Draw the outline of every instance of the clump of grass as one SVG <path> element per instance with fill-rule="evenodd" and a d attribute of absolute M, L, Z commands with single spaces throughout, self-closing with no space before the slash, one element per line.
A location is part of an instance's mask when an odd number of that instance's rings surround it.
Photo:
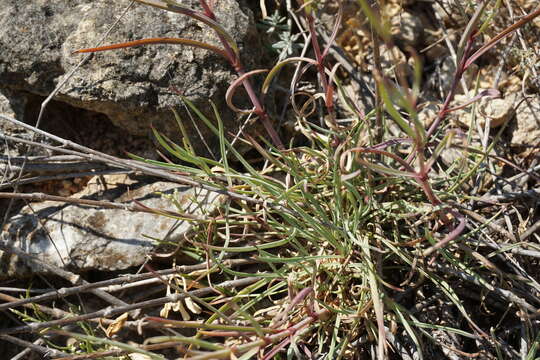
<path fill-rule="evenodd" d="M 463 200 L 470 198 L 464 184 L 477 175 L 479 166 L 490 159 L 483 151 L 465 152 L 464 158 L 445 168 L 438 159 L 456 134 L 446 126 L 447 115 L 483 97 L 499 95 L 494 89 L 483 91 L 464 105 L 451 105 L 465 69 L 507 35 L 533 19 L 540 11 L 533 12 L 476 50 L 475 43 L 487 2 L 481 4 L 465 29 L 457 53 L 457 67 L 452 86 L 432 125 L 426 129 L 418 119 L 416 104 L 419 97 L 422 67 L 417 59 L 412 85 L 399 72 L 397 82 L 374 70 L 378 106 L 368 114 L 361 114 L 341 86 L 335 70 L 326 64 L 330 44 L 321 49 L 315 28 L 316 2 L 301 2 L 304 23 L 311 38 L 313 57 L 294 57 L 281 60 L 269 71 L 258 96 L 248 82 L 249 76 L 260 71 L 243 72 L 234 44 L 218 24 L 210 6 L 202 0 L 203 15 L 173 1 L 136 0 L 142 3 L 191 16 L 216 29 L 223 44 L 223 50 L 182 39 L 127 43 L 87 51 L 97 51 L 149 43 L 173 42 L 203 47 L 225 56 L 240 74 L 227 93 L 228 103 L 237 87 L 244 84 L 254 104 L 254 113 L 265 122 L 271 141 L 262 136 L 243 134 L 239 139 L 256 151 L 258 157 L 250 159 L 238 152 L 228 139 L 217 109 L 212 119 L 204 115 L 186 98 L 181 100 L 219 139 L 220 161 L 195 154 L 188 136 L 181 147 L 154 130 L 158 142 L 176 162 L 136 159 L 172 172 L 183 172 L 195 183 L 231 195 L 215 215 L 196 221 L 197 229 L 178 252 L 206 265 L 200 270 L 178 274 L 185 285 L 180 286 L 152 268 L 148 271 L 168 286 L 170 294 L 153 305 L 180 304 L 183 321 L 152 316 L 144 318 L 140 328 L 159 329 L 164 335 L 145 337 L 144 346 L 160 344 L 174 348 L 186 359 L 306 358 L 345 359 L 366 357 L 429 358 L 449 353 L 473 357 L 481 354 L 501 358 L 536 358 L 540 333 L 535 319 L 540 305 L 538 280 L 520 271 L 520 263 L 505 264 L 506 249 L 481 233 L 491 223 L 486 220 L 480 227 L 470 227 L 469 210 Z M 296 62 L 304 74 L 314 67 L 319 93 L 301 93 L 309 99 L 303 104 L 295 103 L 295 83 L 291 84 L 297 134 L 286 147 L 278 139 L 261 101 L 283 67 Z M 377 40 L 394 47 L 385 25 L 365 0 L 358 1 L 374 29 Z M 466 305 L 473 300 L 488 312 L 503 311 L 499 323 L 517 324 L 514 328 L 486 327 L 481 317 Z M 91 336 L 53 330 L 85 341 L 113 345 L 131 353 L 138 349 Z M 432 319 L 422 312 L 432 303 L 440 304 Z M 450 309 L 452 323 L 438 321 L 443 309 Z M 116 309 L 114 315 L 142 307 L 137 305 Z M 396 128 L 400 135 L 389 137 L 389 127 Z M 149 358 L 162 356 L 143 350 Z M 338 33 L 339 17 L 331 39 Z M 440 335 L 458 341 L 441 340 Z M 335 104 L 351 105 L 349 110 Z M 487 250 L 477 244 L 489 243 Z"/>

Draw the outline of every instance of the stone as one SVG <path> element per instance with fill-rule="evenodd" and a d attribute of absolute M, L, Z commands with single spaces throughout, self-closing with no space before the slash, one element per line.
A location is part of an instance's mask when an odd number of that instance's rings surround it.
<path fill-rule="evenodd" d="M 384 44 L 381 44 L 379 48 L 380 55 L 381 61 L 381 66 L 383 70 L 384 75 L 391 77 L 399 71 L 407 77 L 411 77 L 413 75 L 413 71 L 412 66 L 408 63 L 406 55 L 396 46 L 389 48 Z"/>
<path fill-rule="evenodd" d="M 193 229 L 192 224 L 186 221 L 180 221 L 170 217 L 143 212 L 131 212 L 119 209 L 111 209 L 49 201 L 38 203 L 32 203 L 10 219 L 2 232 L 2 240 L 13 246 L 17 247 L 51 265 L 78 273 L 90 270 L 111 271 L 121 270 L 142 264 L 157 247 L 155 239 L 176 243 L 184 239 Z M 129 178 L 125 175 L 104 176 L 105 186 L 97 176 L 90 182 L 85 190 L 75 196 L 131 204 L 136 201 L 147 207 L 168 211 L 186 213 L 201 217 L 209 216 L 221 203 L 223 197 L 216 193 L 162 181 L 146 184 Z M 44 272 L 41 267 L 29 264 L 15 256 L 0 253 L 0 278 L 21 277 Z"/>
<path fill-rule="evenodd" d="M 441 90 L 444 97 L 448 94 L 452 86 L 453 81 L 455 76 L 456 68 L 453 58 L 451 56 L 447 56 L 442 62 L 439 67 L 437 71 L 438 77 L 437 81 L 437 85 L 433 85 Z M 475 78 L 478 71 L 478 66 L 475 64 L 471 64 L 465 72 L 462 77 L 470 90 L 473 87 Z M 456 92 L 458 94 L 462 94 L 462 88 L 463 87 L 459 86 Z"/>
<path fill-rule="evenodd" d="M 0 115 L 7 116 L 18 120 L 23 121 L 27 118 L 27 110 L 30 100 L 27 94 L 5 88 L 0 88 Z M 0 174 L 6 174 L 6 170 L 4 166 L 5 160 L 11 157 L 26 155 L 31 156 L 46 155 L 48 151 L 38 148 L 32 147 L 22 144 L 0 139 L 0 157 L 3 159 L 0 162 Z M 0 134 L 17 137 L 26 140 L 38 141 L 51 144 L 45 138 L 19 126 L 13 124 L 3 119 L 0 119 Z"/>
<path fill-rule="evenodd" d="M 418 117 L 419 121 L 424 125 L 427 130 L 437 117 L 440 110 L 439 107 L 440 102 L 432 101 L 427 101 L 419 105 Z"/>
<path fill-rule="evenodd" d="M 515 118 L 510 127 L 511 135 L 511 143 L 514 145 L 536 147 L 540 146 L 540 99 L 537 97 L 533 98 L 530 98 L 526 100 L 517 108 Z"/>
<path fill-rule="evenodd" d="M 440 40 L 444 37 L 443 29 L 431 29 L 428 25 L 424 25 L 425 47 L 422 52 L 425 56 L 429 62 L 435 62 L 444 57 L 448 52 L 446 46 L 446 42 Z M 455 43 L 455 32 L 451 31 L 447 31 L 450 35 L 452 43 Z"/>
<path fill-rule="evenodd" d="M 419 17 L 408 11 L 404 10 L 391 17 L 391 31 L 394 38 L 404 47 L 409 46 L 413 47 L 422 42 L 423 38 L 424 27 Z"/>
<path fill-rule="evenodd" d="M 476 116 L 477 123 L 482 127 L 484 127 L 488 119 L 491 120 L 489 124 L 491 128 L 495 128 L 499 127 L 511 119 L 515 113 L 515 107 L 517 104 L 517 93 L 512 93 L 502 98 L 494 98 L 484 97 L 478 100 L 476 104 L 477 111 Z M 472 104 L 465 108 L 456 111 L 453 116 L 456 120 L 457 124 L 467 128 L 471 126 L 472 118 L 471 109 L 472 111 Z M 455 98 L 455 105 L 459 105 L 460 103 L 464 103 L 474 97 L 472 93 L 467 96 L 465 95 L 457 95 Z"/>
<path fill-rule="evenodd" d="M 514 114 L 514 109 L 516 102 L 517 95 L 518 94 L 514 93 L 504 98 L 490 99 L 481 99 L 479 106 L 479 112 L 483 118 L 490 118 L 490 126 L 494 128 L 498 127 L 507 122 Z"/>
<path fill-rule="evenodd" d="M 151 45 L 97 53 L 72 76 L 55 98 L 72 106 L 104 114 L 117 126 L 134 135 L 150 135 L 150 124 L 177 141 L 180 133 L 170 107 L 180 110 L 186 126 L 192 130 L 191 122 L 183 111 L 177 90 L 181 92 L 205 113 L 212 115 L 210 100 L 216 103 L 228 130 L 232 132 L 238 127 L 235 116 L 226 106 L 224 96 L 229 85 L 237 76 L 227 61 L 212 52 L 198 48 L 173 45 Z M 84 0 L 77 1 L 3 0 L 0 13 L 0 87 L 23 91 L 41 96 L 47 96 L 84 55 L 72 54 L 76 50 L 95 46 L 111 25 L 128 5 L 130 1 Z M 181 37 L 219 45 L 219 41 L 213 30 L 190 17 L 137 4 L 122 18 L 117 26 L 105 40 L 104 45 L 155 37 Z M 258 58 L 258 41 L 252 13 L 233 0 L 215 2 L 215 10 L 218 20 L 240 45 L 248 70 Z M 209 143 L 214 137 L 203 124 L 198 126 Z M 239 107 L 246 107 L 246 100 L 234 98 Z M 198 1 L 181 1 L 185 5 L 196 7 Z"/>
<path fill-rule="evenodd" d="M 17 119 L 25 119 L 25 109 L 27 105 L 28 101 L 27 97 L 23 94 L 17 93 L 8 89 L 0 89 L 0 114 L 11 117 Z M 0 120 L 0 127 L 1 125 L 3 130 L 9 126 L 7 122 Z"/>
<path fill-rule="evenodd" d="M 462 27 L 466 25 L 468 20 L 467 15 L 471 16 L 475 9 L 474 5 L 471 3 L 465 3 L 459 0 L 441 0 L 433 2 L 433 8 L 439 19 L 448 27 Z"/>

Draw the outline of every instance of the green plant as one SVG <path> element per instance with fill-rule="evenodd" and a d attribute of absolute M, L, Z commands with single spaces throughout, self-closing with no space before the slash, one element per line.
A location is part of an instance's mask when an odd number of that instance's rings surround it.
<path fill-rule="evenodd" d="M 203 269 L 174 275 L 185 281 L 183 289 L 161 273 L 149 267 L 147 271 L 176 292 L 153 302 L 154 306 L 188 300 L 203 311 L 196 321 L 146 317 L 145 322 L 169 331 L 168 335 L 147 337 L 145 345 L 170 344 L 189 359 L 240 358 L 300 358 L 315 355 L 330 359 L 377 357 L 429 358 L 429 343 L 464 356 L 474 357 L 486 350 L 501 357 L 516 358 L 516 351 L 504 340 L 498 325 L 507 319 L 520 324 L 518 331 L 527 345 L 521 353 L 532 359 L 538 354 L 538 330 L 531 321 L 537 314 L 539 302 L 534 294 L 540 287 L 534 277 L 504 269 L 495 259 L 507 250 L 496 243 L 487 251 L 476 249 L 479 233 L 494 224 L 485 218 L 481 227 L 467 230 L 467 215 L 473 217 L 462 201 L 472 197 L 462 185 L 479 173 L 479 167 L 491 158 L 488 150 L 468 148 L 462 160 L 445 167 L 438 160 L 457 134 L 446 126 L 447 116 L 484 98 L 498 96 L 496 89 L 483 90 L 464 104 L 454 105 L 453 100 L 464 71 L 505 37 L 540 14 L 540 9 L 526 16 L 474 51 L 475 42 L 492 17 L 483 18 L 488 2 L 482 1 L 463 32 L 457 53 L 457 67 L 450 90 L 433 123 L 427 128 L 419 120 L 417 107 L 423 70 L 416 55 L 414 81 L 409 85 L 406 76 L 398 73 L 396 82 L 385 76 L 375 63 L 377 107 L 365 115 L 356 110 L 327 58 L 340 23 L 341 9 L 328 44 L 320 46 L 316 28 L 317 3 L 299 1 L 312 47 L 312 57 L 291 57 L 279 60 L 272 69 L 245 72 L 239 63 L 236 45 L 218 23 L 207 1 L 200 0 L 204 15 L 171 0 L 136 0 L 141 3 L 192 16 L 215 29 L 222 40 L 223 49 L 185 39 L 151 39 L 80 51 L 98 51 L 156 43 L 169 43 L 198 46 L 215 52 L 227 58 L 240 75 L 226 93 L 229 105 L 237 86 L 244 85 L 255 107 L 253 111 L 264 123 L 272 141 L 246 134 L 240 139 L 257 152 L 257 159 L 246 158 L 228 140 L 217 108 L 212 119 L 204 115 L 187 99 L 181 98 L 193 114 L 219 138 L 220 161 L 195 154 L 187 135 L 181 147 L 153 129 L 158 142 L 176 162 L 135 159 L 167 171 L 186 174 L 192 183 L 229 195 L 216 214 L 203 219 L 192 219 L 173 213 L 166 214 L 196 223 L 194 234 L 178 252 L 203 262 Z M 291 84 L 291 101 L 298 133 L 287 148 L 278 140 L 261 103 L 282 68 L 297 63 L 303 75 L 313 68 L 318 93 L 300 93 L 308 99 L 302 104 L 297 104 L 296 82 Z M 499 308 L 498 300 L 506 306 L 497 327 L 487 329 L 465 303 L 478 292 L 481 306 Z M 358 2 L 374 31 L 373 42 L 382 41 L 389 49 L 394 46 L 386 24 L 366 0 Z M 424 313 L 432 301 L 451 308 L 460 325 L 426 320 Z M 436 336 L 437 332 L 474 342 L 474 354 L 448 345 Z M 268 71 L 258 97 L 247 80 L 251 75 Z M 275 31 L 282 21 L 277 15 L 267 22 Z M 195 329 L 192 335 L 173 333 L 174 328 Z M 103 340 L 72 334 L 88 341 L 113 344 Z M 388 130 L 393 125 L 400 136 L 389 136 Z M 231 260 L 243 260 L 239 270 Z M 218 285 L 215 276 L 225 281 Z M 519 316 L 509 308 L 518 308 Z"/>

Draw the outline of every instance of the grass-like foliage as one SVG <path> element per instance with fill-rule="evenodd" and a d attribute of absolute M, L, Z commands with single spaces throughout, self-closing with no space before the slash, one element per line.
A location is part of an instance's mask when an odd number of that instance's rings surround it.
<path fill-rule="evenodd" d="M 171 172 L 182 173 L 200 185 L 226 194 L 217 212 L 199 220 L 178 218 L 195 223 L 196 229 L 177 252 L 207 265 L 198 271 L 176 274 L 176 278 L 149 271 L 168 285 L 168 298 L 154 305 L 175 307 L 185 320 L 168 320 L 169 313 L 144 318 L 140 328 L 160 329 L 165 335 L 145 337 L 143 347 L 112 340 L 96 333 L 83 335 L 53 327 L 49 331 L 78 339 L 80 344 L 95 344 L 95 351 L 139 352 L 147 358 L 162 358 L 159 345 L 175 349 L 179 358 L 194 359 L 322 359 L 385 358 L 428 359 L 441 354 L 463 357 L 536 359 L 540 334 L 536 320 L 540 303 L 537 296 L 540 287 L 534 277 L 513 271 L 522 264 L 505 259 L 504 246 L 492 241 L 488 247 L 478 247 L 489 220 L 479 227 L 471 226 L 466 200 L 471 200 L 467 184 L 478 176 L 479 168 L 491 161 L 488 152 L 470 147 L 452 165 L 442 165 L 439 158 L 459 134 L 448 127 L 447 116 L 453 112 L 476 103 L 480 98 L 500 95 L 494 88 L 480 91 L 466 103 L 455 105 L 453 99 L 466 69 L 507 36 L 540 14 L 540 10 L 529 14 L 484 44 L 476 43 L 492 18 L 483 16 L 490 2 L 482 1 L 461 35 L 452 87 L 429 128 L 419 120 L 417 107 L 422 79 L 422 66 L 416 53 L 413 77 L 398 72 L 394 79 L 382 73 L 380 61 L 375 55 L 376 107 L 364 115 L 339 82 L 337 67 L 330 67 L 327 57 L 338 30 L 342 11 L 340 6 L 329 44 L 321 45 L 317 30 L 317 2 L 300 1 L 298 13 L 309 37 L 310 50 L 303 56 L 288 56 L 292 52 L 282 51 L 273 69 L 245 71 L 239 60 L 238 47 L 217 20 L 209 3 L 199 0 L 203 11 L 199 13 L 173 0 L 135 0 L 140 3 L 191 16 L 214 29 L 223 43 L 221 48 L 184 39 L 151 39 L 80 51 L 97 51 L 157 43 L 170 43 L 201 47 L 219 54 L 229 60 L 239 76 L 227 92 L 227 102 L 234 108 L 231 99 L 237 87 L 243 85 L 254 105 L 249 113 L 264 123 L 269 140 L 259 134 L 242 133 L 235 138 L 254 150 L 247 154 L 237 151 L 216 110 L 212 117 L 202 113 L 186 98 L 181 99 L 201 125 L 209 128 L 219 140 L 219 155 L 214 158 L 197 154 L 188 135 L 182 144 L 175 144 L 154 128 L 154 134 L 170 161 L 138 160 Z M 290 86 L 295 132 L 284 145 L 263 101 L 284 68 L 297 65 L 301 76 L 314 78 L 314 93 L 297 92 L 298 76 Z M 358 1 L 373 30 L 373 40 L 391 49 L 394 45 L 386 22 L 366 0 Z M 484 322 L 477 309 L 501 313 L 497 327 Z M 268 73 L 258 93 L 248 80 L 251 74 Z M 441 319 L 449 311 L 454 323 Z M 178 117 L 179 131 L 183 131 L 183 120 Z M 305 103 L 297 104 L 300 93 Z M 497 141 L 504 126 L 492 140 Z"/>

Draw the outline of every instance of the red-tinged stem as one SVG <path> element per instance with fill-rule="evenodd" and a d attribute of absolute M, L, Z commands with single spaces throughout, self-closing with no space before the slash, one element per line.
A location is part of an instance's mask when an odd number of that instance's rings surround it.
<path fill-rule="evenodd" d="M 200 0 L 200 3 L 204 10 L 206 16 L 210 18 L 215 21 L 216 19 L 214 13 L 208 4 L 205 0 Z"/>
<path fill-rule="evenodd" d="M 167 44 L 191 46 L 209 50 L 229 60 L 229 55 L 223 50 L 209 44 L 182 38 L 146 38 L 122 43 L 92 48 L 80 49 L 73 52 L 73 54 L 98 52 L 105 51 L 128 48 L 146 45 L 161 44 Z"/>
<path fill-rule="evenodd" d="M 311 41 L 314 51 L 315 56 L 317 63 L 316 65 L 321 79 L 323 92 L 329 97 L 331 94 L 329 79 L 327 79 L 325 70 L 323 53 L 321 51 L 319 43 L 317 39 L 317 33 L 315 29 L 314 23 L 314 19 L 311 13 L 304 7 L 304 15 L 307 19 L 308 27 L 311 37 Z M 333 104 L 327 97 L 325 103 L 331 116 L 333 117 Z"/>
<path fill-rule="evenodd" d="M 324 92 L 326 92 L 328 87 L 328 81 L 326 77 L 324 66 L 324 61 L 317 38 L 317 34 L 314 25 L 314 20 L 312 15 L 306 12 L 305 11 L 305 15 L 308 21 L 308 25 L 311 36 L 311 40 L 317 62 L 317 66 L 321 79 Z"/>
<path fill-rule="evenodd" d="M 479 49 L 466 61 L 464 65 L 464 69 L 466 69 L 475 61 L 486 52 L 488 51 L 500 41 L 506 37 L 514 31 L 531 21 L 538 16 L 540 16 L 540 7 L 532 13 L 525 16 L 519 21 L 503 30 L 503 31 L 493 38 Z"/>
<path fill-rule="evenodd" d="M 450 104 L 454 98 L 460 80 L 465 70 L 465 65 L 473 43 L 473 36 L 468 41 L 466 46 L 464 50 L 464 54 L 460 63 L 456 67 L 456 72 L 453 79 L 452 86 L 442 107 L 438 114 L 437 119 L 433 123 L 428 130 L 426 134 L 426 140 L 432 135 L 449 112 L 449 108 Z"/>
<path fill-rule="evenodd" d="M 262 359 L 265 360 L 273 359 L 276 354 L 287 345 L 291 342 L 292 338 L 291 337 L 287 337 L 289 338 L 284 339 L 281 343 L 276 346 L 267 354 L 266 353 L 265 357 Z"/>
<path fill-rule="evenodd" d="M 255 109 L 254 111 L 261 120 L 274 145 L 280 149 L 284 149 L 284 146 L 279 136 L 274 128 L 266 111 L 262 105 L 251 84 L 251 83 L 247 77 L 242 83 Z M 245 75 L 245 71 L 239 58 L 222 35 L 218 33 L 218 37 L 224 48 L 224 51 L 227 55 L 229 61 L 239 76 Z M 200 0 L 201 5 L 205 11 L 205 15 L 216 22 L 216 16 L 205 0 Z"/>
<path fill-rule="evenodd" d="M 463 231 L 465 229 L 466 221 L 465 217 L 457 211 L 451 209 L 447 211 L 456 218 L 459 222 L 459 224 L 444 238 L 438 242 L 434 245 L 424 251 L 422 255 L 426 257 L 430 255 L 437 250 L 442 248 L 446 246 L 450 242 L 458 237 Z"/>
<path fill-rule="evenodd" d="M 474 39 L 474 35 L 468 39 L 460 64 L 457 64 L 452 86 L 442 107 L 438 114 L 437 118 L 429 128 L 426 134 L 426 141 L 429 141 L 429 138 L 435 131 L 450 111 L 450 105 L 455 95 L 459 83 L 464 73 L 468 55 L 470 52 Z M 437 198 L 427 180 L 430 169 L 423 160 L 423 154 L 425 147 L 425 143 L 423 144 L 416 144 L 418 157 L 420 162 L 420 167 L 418 181 L 422 187 L 425 194 L 433 205 L 438 205 L 442 202 Z"/>

